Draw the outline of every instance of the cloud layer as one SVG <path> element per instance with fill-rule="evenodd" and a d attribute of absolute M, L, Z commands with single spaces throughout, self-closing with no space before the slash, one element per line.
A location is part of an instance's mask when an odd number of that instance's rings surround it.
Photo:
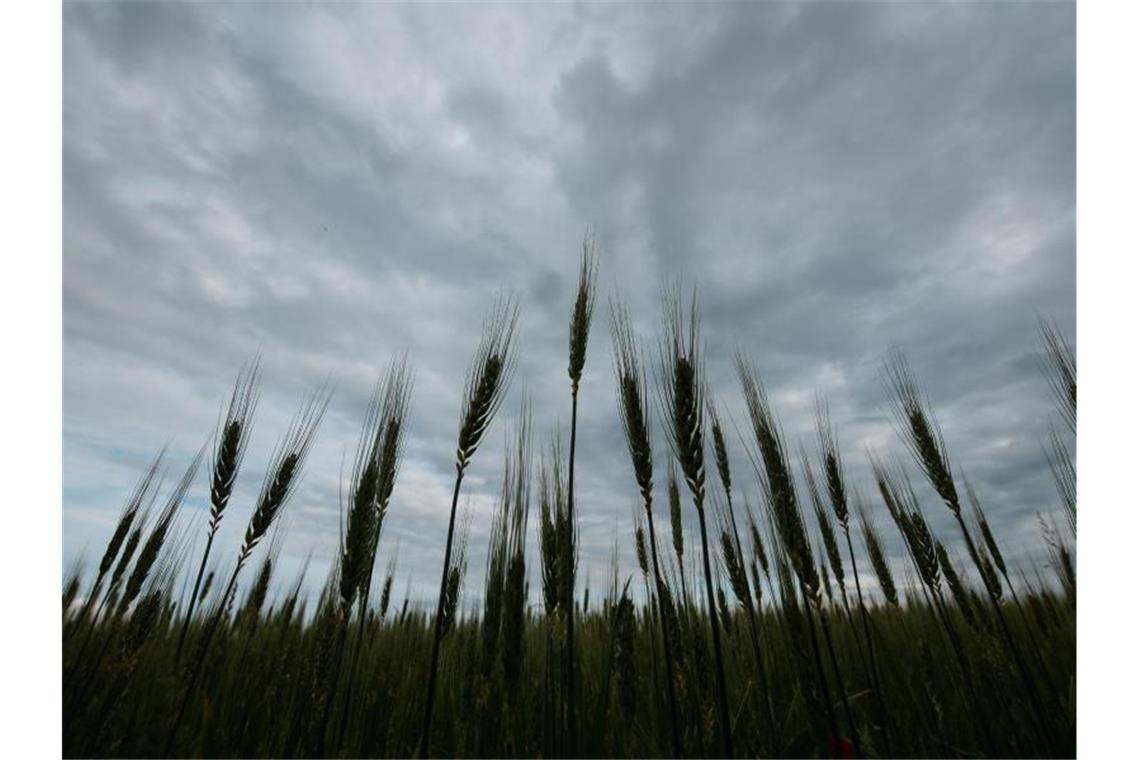
<path fill-rule="evenodd" d="M 1047 315 L 1072 336 L 1075 317 L 1075 18 L 1069 4 L 824 4 L 453 6 L 72 3 L 64 6 L 64 564 L 99 553 L 129 489 L 155 451 L 170 440 L 170 482 L 211 433 L 240 364 L 259 350 L 265 372 L 253 443 L 222 537 L 221 557 L 236 546 L 272 446 L 305 393 L 331 375 L 339 385 L 282 537 L 282 572 L 295 572 L 312 551 L 311 588 L 317 588 L 337 545 L 340 493 L 370 389 L 392 356 L 406 348 L 417 371 L 407 457 L 395 492 L 380 563 L 399 547 L 398 583 L 427 598 L 439 580 L 462 378 L 487 307 L 502 288 L 517 292 L 522 308 L 518 379 L 466 483 L 472 515 L 469 589 L 476 593 L 504 448 L 525 388 L 542 444 L 568 424 L 567 331 L 582 231 L 593 224 L 601 250 L 601 295 L 620 290 L 649 349 L 658 331 L 661 288 L 680 279 L 700 289 L 711 393 L 744 426 L 731 355 L 737 346 L 757 360 L 790 439 L 811 449 L 814 393 L 826 394 L 859 490 L 871 500 L 863 449 L 901 453 L 890 424 L 879 367 L 891 346 L 906 353 L 937 411 L 955 461 L 975 485 L 1009 554 L 1027 562 L 1040 543 L 1036 515 L 1058 507 L 1041 444 L 1055 418 L 1036 356 L 1036 315 Z M 582 395 L 578 481 L 584 575 L 602 585 L 615 547 L 624 573 L 633 568 L 631 509 L 637 499 L 617 420 L 603 302 L 590 346 Z M 206 482 L 204 472 L 183 517 L 189 537 L 201 543 Z M 736 480 L 754 505 L 759 489 L 736 440 Z M 920 490 L 935 527 L 951 539 L 950 524 L 925 486 Z M 658 483 L 667 453 L 658 427 Z"/>

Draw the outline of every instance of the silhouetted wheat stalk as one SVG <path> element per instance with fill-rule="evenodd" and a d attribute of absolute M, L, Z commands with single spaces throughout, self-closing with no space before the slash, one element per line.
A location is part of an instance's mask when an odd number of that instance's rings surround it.
<path fill-rule="evenodd" d="M 753 430 L 758 456 L 750 455 L 767 494 L 769 509 L 778 537 L 810 608 L 807 617 L 809 634 L 830 728 L 834 737 L 840 736 L 831 702 L 824 669 L 811 612 L 819 619 L 833 668 L 838 671 L 829 629 L 821 610 L 820 581 L 797 500 L 794 485 L 783 440 L 765 391 L 754 367 L 739 353 L 736 358 L 737 370 Z M 840 685 L 842 699 L 857 754 L 859 750 L 858 737 L 845 693 Z"/>
<path fill-rule="evenodd" d="M 664 312 L 665 332 L 660 351 L 660 398 L 671 448 L 689 488 L 697 514 L 701 533 L 706 599 L 713 639 L 716 674 L 718 716 L 723 754 L 728 758 L 734 755 L 731 723 L 723 658 L 720 625 L 716 609 L 705 515 L 704 424 L 705 392 L 696 293 L 692 297 L 687 322 L 680 301 L 680 292 L 665 294 Z"/>
<path fill-rule="evenodd" d="M 582 247 L 578 284 L 569 330 L 569 358 L 568 371 L 571 387 L 572 404 L 567 489 L 568 509 L 570 524 L 576 526 L 575 505 L 575 465 L 578 395 L 586 354 L 595 301 L 597 270 L 596 252 L 592 236 L 587 235 Z M 575 612 L 573 598 L 573 585 L 568 589 L 571 596 L 566 608 L 567 637 L 565 654 L 567 679 L 567 729 L 569 755 L 576 756 L 577 716 L 575 626 Z"/>
<path fill-rule="evenodd" d="M 887 708 L 879 672 L 879 666 L 870 616 L 866 608 L 850 533 L 850 510 L 848 502 L 848 491 L 842 455 L 835 430 L 831 422 L 829 407 L 821 397 L 816 398 L 816 429 L 819 455 L 822 465 L 823 475 L 831 510 L 843 531 L 856 587 L 863 636 L 867 654 L 866 666 L 871 675 L 877 707 L 880 714 L 884 746 L 888 755 L 893 754 L 891 743 L 891 715 Z M 843 585 L 842 562 L 828 517 L 820 505 L 816 504 L 817 517 L 829 556 L 841 586 L 845 607 L 848 601 Z M 809 479 L 809 486 L 812 490 L 813 500 L 817 499 L 814 483 Z"/>
<path fill-rule="evenodd" d="M 156 477 L 166 451 L 164 446 L 140 479 L 122 511 L 114 532 L 101 558 L 96 577 L 76 620 L 76 630 L 82 633 L 82 642 L 70 667 L 65 669 L 64 692 L 68 693 L 99 619 L 116 589 L 140 541 L 147 511 L 153 502 L 160 484 Z M 102 588 L 102 582 L 117 557 L 119 562 L 115 563 L 108 586 L 97 608 L 93 608 Z"/>
<path fill-rule="evenodd" d="M 744 608 L 749 627 L 749 637 L 752 644 L 759 680 L 759 686 L 766 709 L 765 716 L 768 732 L 778 731 L 761 641 L 760 623 L 757 616 L 753 594 L 744 565 L 744 554 L 734 510 L 731 470 L 726 440 L 715 404 L 710 399 L 707 404 L 715 461 L 720 482 L 724 495 L 727 514 L 722 516 L 722 522 L 727 522 L 730 532 L 722 530 L 722 555 L 733 592 Z M 760 591 L 758 582 L 754 593 L 759 597 Z"/>
<path fill-rule="evenodd" d="M 180 658 L 212 547 L 216 534 L 233 490 L 249 439 L 253 415 L 257 401 L 256 390 L 259 374 L 259 362 L 257 358 L 240 371 L 225 415 L 220 426 L 211 472 L 210 503 L 210 516 L 207 528 L 207 540 L 191 594 L 187 601 L 187 608 L 176 651 L 176 659 Z"/>
<path fill-rule="evenodd" d="M 1049 321 L 1042 318 L 1039 322 L 1039 329 L 1046 353 L 1042 361 L 1042 368 L 1048 380 L 1059 412 L 1072 432 L 1076 433 L 1077 417 L 1077 394 L 1076 359 L 1074 350 L 1061 333 L 1055 322 Z"/>
<path fill-rule="evenodd" d="M 892 475 L 876 457 L 871 456 L 870 461 L 880 494 L 889 513 L 899 529 L 913 564 L 927 594 L 935 617 L 944 631 L 971 701 L 980 705 L 982 696 L 971 659 L 968 655 L 961 634 L 948 612 L 939 581 L 944 579 L 961 614 L 971 628 L 977 626 L 973 603 L 943 545 L 936 538 L 922 514 L 917 497 L 902 466 L 895 466 L 896 474 Z M 991 724 L 991 717 L 983 710 L 976 721 L 985 736 L 987 744 L 994 744 L 994 730 Z"/>
<path fill-rule="evenodd" d="M 684 559 L 684 529 L 682 517 L 680 493 L 677 481 L 675 460 L 670 459 L 667 474 L 667 493 L 669 512 L 671 542 L 676 560 L 680 586 L 682 593 L 682 605 L 685 610 L 691 609 L 691 603 L 687 588 L 686 575 L 686 565 Z"/>
<path fill-rule="evenodd" d="M 342 744 L 354 684 L 353 679 L 362 639 L 376 551 L 388 503 L 394 484 L 401 451 L 404 419 L 407 409 L 410 380 L 405 357 L 400 357 L 392 362 L 383 381 L 377 384 L 367 408 L 351 476 L 351 498 L 342 543 L 338 581 L 338 598 L 334 626 L 336 630 L 331 666 L 316 747 L 317 755 L 323 755 L 329 717 L 336 703 L 352 608 L 359 601 L 358 634 L 350 662 L 349 675 L 337 735 L 337 744 Z"/>
<path fill-rule="evenodd" d="M 1000 601 L 1000 585 L 994 583 L 992 575 L 963 519 L 958 494 L 950 468 L 949 459 L 940 429 L 934 421 L 920 395 L 909 366 L 900 353 L 895 352 L 887 362 L 885 373 L 893 394 L 892 402 L 899 434 L 935 490 L 950 510 L 958 524 L 970 556 L 983 579 L 993 610 L 1001 628 L 1006 647 L 1012 657 L 1028 693 L 1040 728 L 1046 736 L 1052 736 L 1052 726 L 1045 718 L 1037 688 L 1009 629 Z M 1075 379 L 1072 408 L 1075 416 Z"/>
<path fill-rule="evenodd" d="M 211 641 L 232 600 L 239 574 L 257 545 L 264 537 L 282 512 L 311 447 L 321 420 L 331 397 L 331 390 L 326 384 L 312 394 L 295 417 L 273 456 L 258 499 L 244 535 L 235 568 L 221 596 L 217 607 L 206 626 L 197 647 L 196 656 L 189 666 L 182 700 L 168 731 L 163 756 L 169 756 L 180 725 L 204 665 Z"/>
<path fill-rule="evenodd" d="M 439 648 L 449 619 L 445 618 L 449 595 L 457 601 L 459 577 L 452 579 L 451 555 L 459 493 L 465 471 L 502 401 L 514 369 L 513 337 L 518 315 L 518 306 L 510 297 L 498 301 L 484 325 L 482 338 L 468 372 L 464 393 L 456 456 L 456 473 L 435 622 L 422 727 L 417 753 L 421 757 L 428 753 L 438 671 Z"/>
<path fill-rule="evenodd" d="M 544 631 L 546 648 L 543 696 L 543 730 L 545 753 L 555 757 L 565 754 L 560 743 L 564 736 L 560 695 L 554 684 L 556 677 L 565 680 L 565 671 L 554 672 L 556 643 L 560 639 L 565 612 L 564 606 L 571 597 L 577 571 L 577 530 L 570 524 L 566 494 L 566 485 L 562 467 L 561 436 L 556 433 L 551 440 L 549 452 L 543 455 L 539 471 L 540 525 L 540 544 L 542 595 L 545 612 Z"/>
<path fill-rule="evenodd" d="M 346 630 L 353 598 L 357 601 L 358 619 L 338 731 L 337 746 L 343 744 L 365 632 L 368 605 L 379 542 L 402 456 L 412 381 L 405 354 L 391 361 L 382 382 L 377 385 L 366 412 L 353 471 L 353 502 L 342 555 L 342 573 L 347 573 L 349 585 L 341 578 L 342 614 Z M 385 581 L 381 609 L 386 611 L 391 575 Z M 334 679 L 334 691 L 338 674 Z"/>
<path fill-rule="evenodd" d="M 654 584 L 659 602 L 666 594 L 660 568 L 652 509 L 653 463 L 646 379 L 642 370 L 642 359 L 631 325 L 628 311 L 620 301 L 614 299 L 611 303 L 611 335 L 614 354 L 613 361 L 618 390 L 618 409 L 645 515 L 645 523 L 649 538 L 649 555 L 651 559 Z M 674 756 L 681 757 L 682 751 L 676 691 L 676 674 L 673 647 L 665 616 L 658 614 L 666 667 L 666 682 L 670 713 L 670 735 Z M 644 572 L 647 567 L 643 534 L 639 527 L 637 534 L 638 557 Z"/>
<path fill-rule="evenodd" d="M 82 703 L 105 656 L 114 638 L 115 624 L 122 620 L 141 592 L 144 584 L 152 570 L 159 561 L 163 547 L 169 537 L 177 512 L 182 505 L 191 482 L 197 471 L 205 450 L 204 446 L 192 460 L 181 480 L 176 484 L 150 530 L 146 539 L 142 544 L 133 568 L 126 578 L 123 592 L 116 605 L 111 606 L 110 632 L 90 664 L 88 678 L 77 686 L 68 696 L 76 702 Z"/>

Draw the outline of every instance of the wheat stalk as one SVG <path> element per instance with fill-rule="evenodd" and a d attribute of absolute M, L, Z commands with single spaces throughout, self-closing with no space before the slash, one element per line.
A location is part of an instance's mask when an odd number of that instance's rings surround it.
<path fill-rule="evenodd" d="M 1040 359 L 1042 370 L 1049 382 L 1059 412 L 1072 432 L 1076 433 L 1077 415 L 1077 389 L 1075 353 L 1070 343 L 1064 338 L 1055 322 L 1039 318 L 1039 330 L 1046 354 Z"/>
<path fill-rule="evenodd" d="M 620 300 L 614 299 L 611 303 L 611 334 L 614 354 L 613 361 L 618 390 L 618 409 L 637 486 L 641 496 L 649 538 L 649 553 L 659 605 L 667 592 L 663 589 L 665 583 L 660 570 L 652 508 L 653 464 L 646 379 L 642 369 L 643 363 L 627 310 Z M 666 666 L 666 682 L 670 713 L 670 734 L 674 756 L 680 756 L 682 752 L 676 690 L 676 673 L 673 649 L 665 617 L 663 613 L 659 616 Z M 676 514 L 674 531 L 675 547 L 684 547 L 679 533 L 680 507 L 675 481 L 671 479 L 670 503 L 676 502 L 676 509 L 671 508 L 671 517 Z M 648 574 L 649 564 L 646 555 L 644 532 L 639 524 L 636 534 L 638 557 L 643 574 Z"/>
<path fill-rule="evenodd" d="M 592 235 L 587 234 L 582 247 L 578 284 L 569 327 L 569 357 L 568 372 L 571 384 L 571 421 L 567 489 L 568 510 L 570 525 L 576 525 L 575 504 L 575 467 L 578 396 L 595 301 L 597 269 L 596 249 Z M 577 678 L 575 634 L 575 613 L 573 597 L 573 585 L 568 589 L 571 595 L 566 605 L 566 617 L 567 633 L 565 655 L 567 662 L 566 676 L 567 680 L 567 730 L 569 755 L 576 755 L 577 727 Z"/>
<path fill-rule="evenodd" d="M 926 474 L 931 484 L 949 508 L 957 522 L 969 555 L 983 580 L 993 610 L 1000 627 L 1005 645 L 1027 690 L 1039 729 L 1045 737 L 1052 738 L 1053 724 L 1046 718 L 1035 683 L 1008 626 L 1000 600 L 1001 586 L 990 562 L 977 548 L 977 543 L 965 523 L 942 434 L 917 389 L 917 384 L 903 356 L 897 351 L 892 353 L 885 368 L 885 374 L 893 394 L 892 402 L 900 435 Z M 1075 420 L 1075 377 L 1072 381 L 1072 409 Z"/>
<path fill-rule="evenodd" d="M 733 757 L 733 742 L 719 620 L 717 615 L 705 514 L 704 419 L 706 392 L 699 331 L 697 294 L 694 290 L 686 320 L 678 292 L 664 294 L 664 320 L 665 334 L 659 352 L 660 372 L 659 396 L 671 448 L 688 486 L 698 518 L 701 534 L 706 600 L 712 632 L 716 670 L 718 720 L 720 725 L 722 751 L 726 757 Z"/>
<path fill-rule="evenodd" d="M 93 634 L 97 622 L 108 605 L 141 540 L 142 527 L 147 521 L 148 512 L 156 496 L 161 479 L 155 480 L 166 451 L 165 445 L 148 467 L 136 485 L 121 514 L 115 530 L 101 558 L 96 578 L 77 617 L 75 630 L 83 632 L 83 638 L 72 662 L 66 670 L 63 691 L 68 692 Z M 112 576 L 98 607 L 94 607 L 101 591 L 102 581 L 109 570 Z"/>
<path fill-rule="evenodd" d="M 259 360 L 256 356 L 252 362 L 243 367 L 239 373 L 224 417 L 220 425 L 216 449 L 211 468 L 210 513 L 207 530 L 207 540 L 192 591 L 187 603 L 187 608 L 176 651 L 176 660 L 180 658 L 216 534 L 232 493 L 249 440 L 253 416 L 257 401 L 256 389 L 260 373 Z"/>
<path fill-rule="evenodd" d="M 451 555 L 459 493 L 465 471 L 503 399 L 514 367 L 513 337 L 518 315 L 518 306 L 512 297 L 499 299 L 484 323 L 482 337 L 468 371 L 464 394 L 456 457 L 456 474 L 442 571 L 429 669 L 427 693 L 417 755 L 424 756 L 428 751 L 438 672 L 439 647 L 446 629 L 454 618 L 454 611 L 445 619 L 449 604 L 457 602 L 461 573 L 452 578 Z"/>
<path fill-rule="evenodd" d="M 338 733 L 337 745 L 342 745 L 355 684 L 355 677 L 364 640 L 364 629 L 379 542 L 402 455 L 413 380 L 405 353 L 394 358 L 374 390 L 367 407 L 353 468 L 354 500 L 353 511 L 360 510 L 348 523 L 357 522 L 351 538 L 346 535 L 341 565 L 346 568 L 354 587 L 346 588 L 342 577 L 341 595 L 345 619 L 349 616 L 347 607 L 355 597 L 358 601 L 358 621 Z M 391 569 L 384 585 L 381 601 L 381 618 L 386 612 L 391 583 Z"/>
<path fill-rule="evenodd" d="M 196 657 L 190 666 L 180 705 L 170 726 L 162 755 L 169 756 L 184 714 L 199 678 L 213 637 L 232 599 L 239 574 L 256 547 L 280 515 L 292 492 L 292 488 L 310 451 L 321 421 L 331 399 L 332 389 L 327 382 L 309 396 L 294 418 L 272 457 L 263 485 L 243 538 L 236 565 L 198 644 Z"/>
<path fill-rule="evenodd" d="M 800 589 L 810 607 L 807 616 L 809 635 L 817 673 L 822 690 L 829 726 L 834 736 L 838 737 L 839 733 L 831 703 L 819 645 L 811 611 L 819 618 L 825 641 L 834 668 L 838 673 L 830 632 L 821 611 L 820 578 L 812 553 L 797 498 L 782 434 L 756 368 L 739 352 L 736 357 L 737 372 L 740 379 L 756 445 L 757 452 L 749 455 L 766 494 L 770 515 L 786 557 L 799 581 Z M 841 693 L 853 739 L 858 747 L 857 734 L 847 701 L 840 684 Z"/>

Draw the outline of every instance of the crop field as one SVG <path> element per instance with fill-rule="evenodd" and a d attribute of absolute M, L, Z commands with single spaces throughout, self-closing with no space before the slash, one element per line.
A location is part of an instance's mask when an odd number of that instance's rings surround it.
<path fill-rule="evenodd" d="M 657 336 L 639 336 L 620 297 L 598 304 L 596 255 L 586 242 L 570 311 L 567 365 L 548 368 L 569 378 L 565 410 L 524 408 L 510 437 L 484 573 L 470 573 L 462 500 L 465 477 L 508 394 L 521 351 L 518 303 L 506 295 L 491 305 L 465 379 L 457 427 L 452 501 L 438 506 L 438 590 L 426 608 L 393 591 L 396 564 L 381 551 L 384 526 L 399 519 L 400 468 L 413 392 L 411 367 L 392 360 L 362 417 L 360 440 L 344 484 L 339 553 L 318 596 L 309 597 L 304 577 L 278 577 L 272 538 L 306 465 L 331 395 L 327 386 L 312 393 L 280 437 L 255 504 L 231 502 L 255 416 L 260 378 L 257 360 L 242 368 L 213 441 L 170 483 L 163 483 L 164 453 L 141 475 L 95 565 L 65 576 L 62 602 L 63 742 L 65 756 L 351 757 L 426 756 L 608 757 L 731 756 L 818 757 L 1069 757 L 1076 753 L 1076 478 L 1070 440 L 1076 424 L 1076 355 L 1055 326 L 1041 322 L 1041 390 L 1055 396 L 1056 432 L 1044 447 L 1055 481 L 1058 522 L 1043 521 L 1034 565 L 1009 561 L 988 516 L 1002 509 L 972 488 L 904 356 L 892 351 L 883 363 L 884 387 L 899 445 L 897 457 L 869 453 L 832 423 L 825 398 L 817 400 L 812 442 L 788 442 L 749 346 L 734 357 L 746 419 L 729 421 L 706 385 L 699 301 L 678 287 L 665 294 Z M 578 392 L 586 362 L 612 365 L 613 387 L 590 397 L 619 413 L 626 446 L 611 454 L 628 468 L 628 498 L 638 503 L 635 531 L 616 539 L 637 556 L 637 570 L 588 587 L 579 576 L 576 487 L 591 477 L 574 456 L 595 443 L 578 435 Z M 237 556 L 219 556 L 213 539 L 223 521 L 246 525 Z M 532 420 L 569 414 L 569 428 L 557 441 L 539 441 Z M 847 475 L 854 461 L 869 459 L 875 491 L 859 496 Z M 904 573 L 885 556 L 887 531 L 906 549 Z M 183 513 L 187 494 L 208 493 L 209 515 Z M 734 472 L 730 450 L 739 445 L 752 467 Z M 612 349 L 606 357 L 594 333 L 608 330 Z M 191 556 L 185 530 L 206 539 Z M 874 594 L 857 570 L 873 567 Z M 685 516 L 695 515 L 699 531 L 683 530 Z"/>

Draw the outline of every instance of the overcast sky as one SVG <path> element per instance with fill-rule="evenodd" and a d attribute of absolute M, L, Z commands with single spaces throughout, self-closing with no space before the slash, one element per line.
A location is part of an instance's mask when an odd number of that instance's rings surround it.
<path fill-rule="evenodd" d="M 251 447 L 214 556 L 231 563 L 272 447 L 305 394 L 330 375 L 339 383 L 305 474 L 285 517 L 280 581 L 290 581 L 311 550 L 310 588 L 318 587 L 336 550 L 344 461 L 351 458 L 369 391 L 393 355 L 407 349 L 416 373 L 406 459 L 396 485 L 378 565 L 385 566 L 399 543 L 396 595 L 433 598 L 442 559 L 464 371 L 495 293 L 512 290 L 521 301 L 519 372 L 463 487 L 471 515 L 469 601 L 477 595 L 503 451 L 525 389 L 533 401 L 537 443 L 568 432 L 567 328 L 583 231 L 593 224 L 600 250 L 599 306 L 582 385 L 577 479 L 583 576 L 603 585 L 615 542 L 624 574 L 633 570 L 631 515 L 637 496 L 616 413 L 604 299 L 620 289 L 648 348 L 656 341 L 663 283 L 699 285 L 711 393 L 745 427 L 731 353 L 736 345 L 756 359 L 793 448 L 811 439 L 814 393 L 826 394 L 851 471 L 903 571 L 900 547 L 866 476 L 864 450 L 899 454 L 879 370 L 890 347 L 904 351 L 933 404 L 955 462 L 976 487 L 1008 556 L 1030 566 L 1041 561 L 1037 516 L 1059 508 L 1041 445 L 1057 418 L 1038 364 L 1037 315 L 1053 318 L 1071 339 L 1075 321 L 1075 13 L 1068 3 L 461 6 L 71 3 L 64 6 L 64 566 L 97 560 L 133 483 L 157 451 L 169 441 L 167 489 L 211 433 L 242 362 L 260 350 L 264 376 Z M 208 481 L 202 471 L 181 518 L 191 538 L 203 542 Z M 732 435 L 737 486 L 755 506 L 759 491 L 739 441 Z M 926 512 L 940 535 L 957 546 L 947 513 L 920 482 Z M 667 454 L 657 424 L 657 483 Z M 695 547 L 695 513 L 685 507 Z"/>

